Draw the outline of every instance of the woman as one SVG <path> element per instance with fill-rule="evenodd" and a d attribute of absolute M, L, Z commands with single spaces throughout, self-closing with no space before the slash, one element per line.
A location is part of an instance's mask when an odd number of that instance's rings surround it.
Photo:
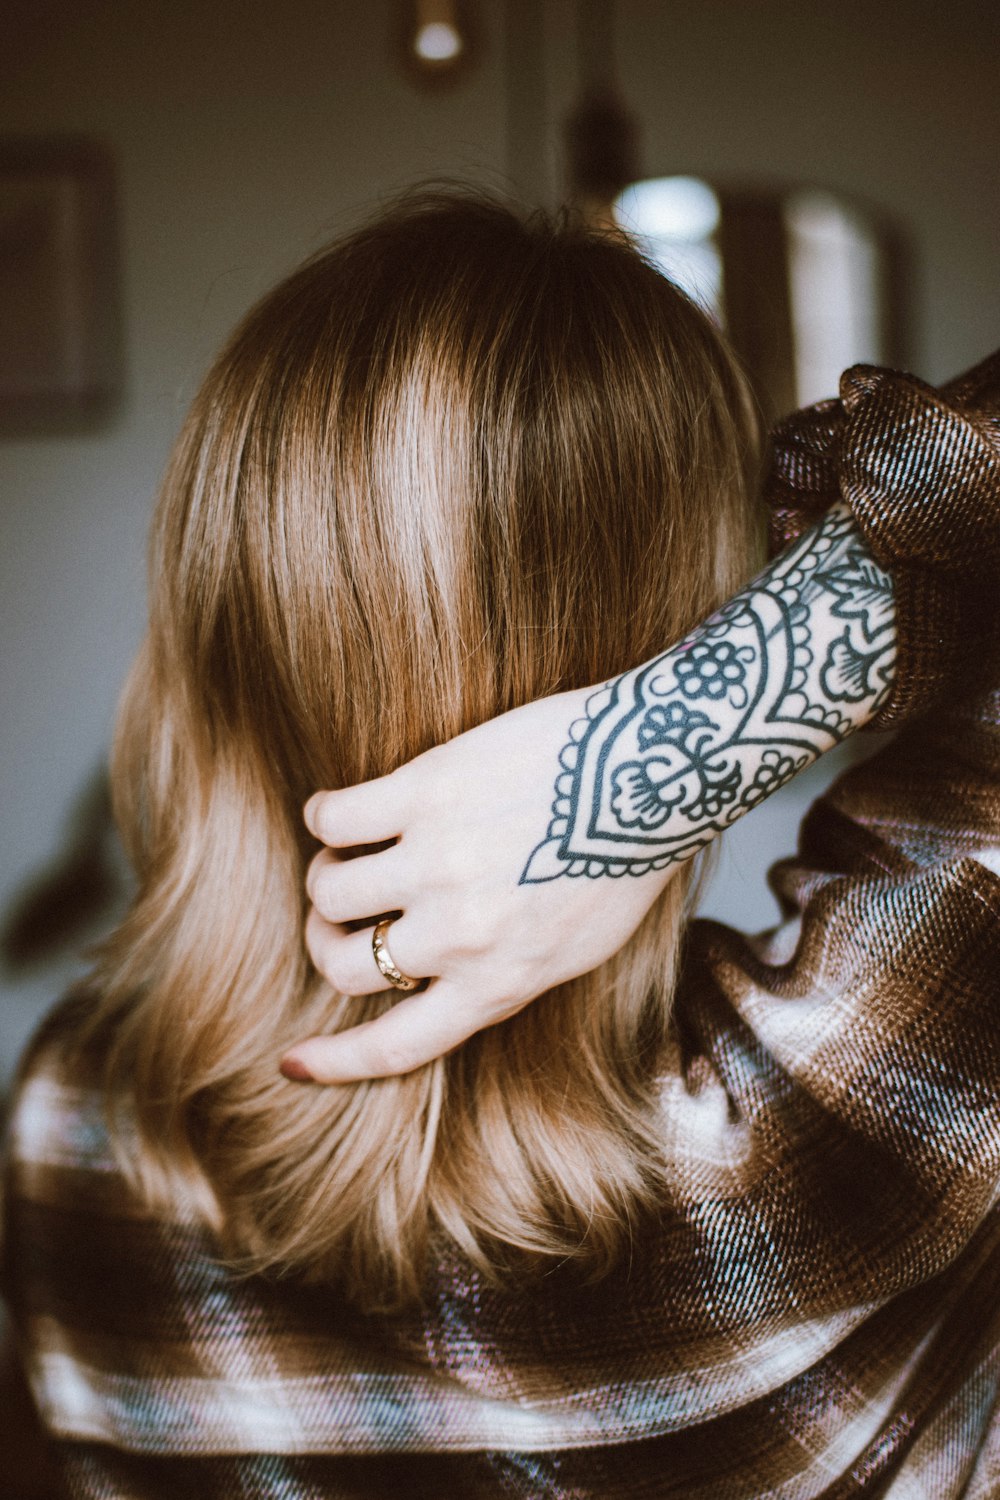
<path fill-rule="evenodd" d="M 141 878 L 137 900 L 85 989 L 57 1013 L 27 1058 L 14 1117 L 5 1281 L 36 1394 L 72 1485 L 80 1495 L 730 1495 L 852 1493 L 935 1471 L 955 1495 L 983 1457 L 995 1348 L 980 1312 L 996 1271 L 995 993 L 997 876 L 956 853 L 986 849 L 996 827 L 982 790 L 997 738 L 979 699 L 894 750 L 893 771 L 863 768 L 810 824 L 782 892 L 801 922 L 759 945 L 707 923 L 683 931 L 693 854 L 844 733 L 914 701 L 913 585 L 900 520 L 863 482 L 829 507 L 830 445 L 858 452 L 886 386 L 859 375 L 845 407 L 815 417 L 797 451 L 817 486 L 810 527 L 785 507 L 793 546 L 757 578 L 756 435 L 739 371 L 703 316 L 621 244 L 472 203 L 427 201 L 390 215 L 303 268 L 254 310 L 209 375 L 178 445 L 157 519 L 150 634 L 123 708 L 115 774 L 120 816 Z M 947 485 L 920 587 L 943 621 L 978 621 L 981 588 L 948 588 L 949 538 L 961 524 L 972 580 L 984 576 L 994 532 L 976 518 L 996 494 Z M 431 745 L 440 747 L 382 784 L 373 819 L 353 792 L 309 804 L 315 828 L 359 857 L 311 861 L 310 970 L 303 953 L 302 877 L 313 851 L 297 813 L 309 791 L 384 775 Z M 928 755 L 962 757 L 957 806 L 893 835 L 902 796 L 926 795 Z M 490 995 L 492 1028 L 456 1004 L 489 969 L 490 923 L 525 929 L 517 963 Z M 461 840 L 463 857 L 429 870 L 427 826 L 492 801 L 511 816 Z M 447 891 L 458 959 L 448 970 L 419 945 L 428 910 L 405 886 L 419 860 L 430 904 Z M 532 753 L 504 761 L 504 731 L 482 721 L 522 704 L 511 717 Z M 398 843 L 399 798 L 422 777 L 431 794 Z M 570 906 L 582 913 L 556 959 L 539 933 Z M 875 988 L 857 955 L 862 942 L 888 948 Z M 972 408 L 995 369 L 955 395 Z M 916 954 L 930 1004 L 912 1000 Z M 332 1090 L 302 1087 L 302 1075 L 342 1081 Z M 510 871 L 510 840 L 535 830 Z"/>

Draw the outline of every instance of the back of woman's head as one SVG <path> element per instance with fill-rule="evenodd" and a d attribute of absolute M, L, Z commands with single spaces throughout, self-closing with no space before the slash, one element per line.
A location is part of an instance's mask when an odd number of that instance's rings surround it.
<path fill-rule="evenodd" d="M 195 1190 L 247 1265 L 335 1275 L 365 1304 L 390 1306 L 417 1294 L 430 1239 L 447 1233 L 487 1271 L 512 1260 L 572 1257 L 597 1274 L 615 1261 L 635 1212 L 657 1191 L 655 1067 L 665 1034 L 689 874 L 673 882 L 620 956 L 412 1076 L 328 1090 L 303 1089 L 278 1075 L 276 1059 L 301 1034 L 344 1027 L 390 1004 L 391 996 L 349 1001 L 315 977 L 303 952 L 303 872 L 311 853 L 300 810 L 310 792 L 383 774 L 425 748 L 532 697 L 600 681 L 662 649 L 746 579 L 757 561 L 754 425 L 741 375 L 707 319 L 620 240 L 517 215 L 492 203 L 452 197 L 411 201 L 313 259 L 254 308 L 214 365 L 193 405 L 166 479 L 155 530 L 150 631 L 123 705 L 114 773 L 120 818 L 140 877 L 139 897 L 98 963 L 110 1097 L 129 1106 L 139 1131 L 119 1134 L 129 1169 L 154 1201 Z"/>

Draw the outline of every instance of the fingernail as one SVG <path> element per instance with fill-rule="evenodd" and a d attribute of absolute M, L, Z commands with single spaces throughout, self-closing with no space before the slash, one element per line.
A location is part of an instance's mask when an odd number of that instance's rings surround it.
<path fill-rule="evenodd" d="M 316 1081 L 314 1076 L 307 1067 L 299 1058 L 292 1056 L 287 1056 L 280 1061 L 280 1071 L 284 1077 L 292 1081 Z"/>

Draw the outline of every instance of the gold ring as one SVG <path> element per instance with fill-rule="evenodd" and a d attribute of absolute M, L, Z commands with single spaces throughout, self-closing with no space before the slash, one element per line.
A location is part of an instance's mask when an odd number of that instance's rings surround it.
<path fill-rule="evenodd" d="M 381 921 L 375 926 L 372 937 L 372 946 L 374 958 L 379 971 L 392 987 L 404 993 L 409 993 L 419 988 L 422 980 L 412 978 L 401 971 L 392 958 L 384 937 L 392 923 L 392 919 Z"/>

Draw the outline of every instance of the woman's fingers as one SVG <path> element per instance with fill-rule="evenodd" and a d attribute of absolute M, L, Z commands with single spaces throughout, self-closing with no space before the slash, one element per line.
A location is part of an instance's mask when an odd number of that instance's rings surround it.
<path fill-rule="evenodd" d="M 405 884 L 403 863 L 397 845 L 378 853 L 347 860 L 329 849 L 322 849 L 312 860 L 307 873 L 306 888 L 311 902 L 327 922 L 340 923 L 359 920 L 402 908 L 407 904 L 408 894 Z"/>
<path fill-rule="evenodd" d="M 463 1002 L 455 986 L 438 979 L 424 992 L 403 999 L 384 1015 L 329 1037 L 313 1037 L 294 1046 L 281 1061 L 281 1070 L 286 1076 L 299 1081 L 311 1080 L 323 1084 L 340 1084 L 407 1073 L 454 1049 L 489 1022 Z"/>
<path fill-rule="evenodd" d="M 328 922 L 313 908 L 307 917 L 305 933 L 306 945 L 315 967 L 340 994 L 355 996 L 377 993 L 390 987 L 376 964 L 372 947 L 372 928 L 352 932 L 342 926 Z M 402 972 L 414 978 L 426 978 L 426 971 L 416 967 L 417 961 L 405 919 L 391 922 L 386 939 L 393 961 Z"/>
<path fill-rule="evenodd" d="M 316 968 L 341 995 L 364 996 L 388 989 L 371 951 L 372 922 L 396 912 L 387 933 L 388 952 L 401 973 L 430 982 L 419 994 L 397 996 L 385 1014 L 338 1036 L 305 1038 L 285 1058 L 288 1075 L 337 1083 L 404 1073 L 461 1044 L 473 1033 L 512 1014 L 540 994 L 602 963 L 633 932 L 669 875 L 664 871 L 626 882 L 522 877 L 552 820 L 553 774 L 562 766 L 569 727 L 585 716 L 591 689 L 582 689 L 525 705 L 430 750 L 382 780 L 312 797 L 304 810 L 309 829 L 328 847 L 313 861 L 307 882 L 313 905 L 306 922 L 306 942 Z"/>
<path fill-rule="evenodd" d="M 376 780 L 336 791 L 321 791 L 314 794 L 305 805 L 303 817 L 311 833 L 328 846 L 341 848 L 379 843 L 396 838 L 407 821 L 410 805 L 406 767 Z"/>

